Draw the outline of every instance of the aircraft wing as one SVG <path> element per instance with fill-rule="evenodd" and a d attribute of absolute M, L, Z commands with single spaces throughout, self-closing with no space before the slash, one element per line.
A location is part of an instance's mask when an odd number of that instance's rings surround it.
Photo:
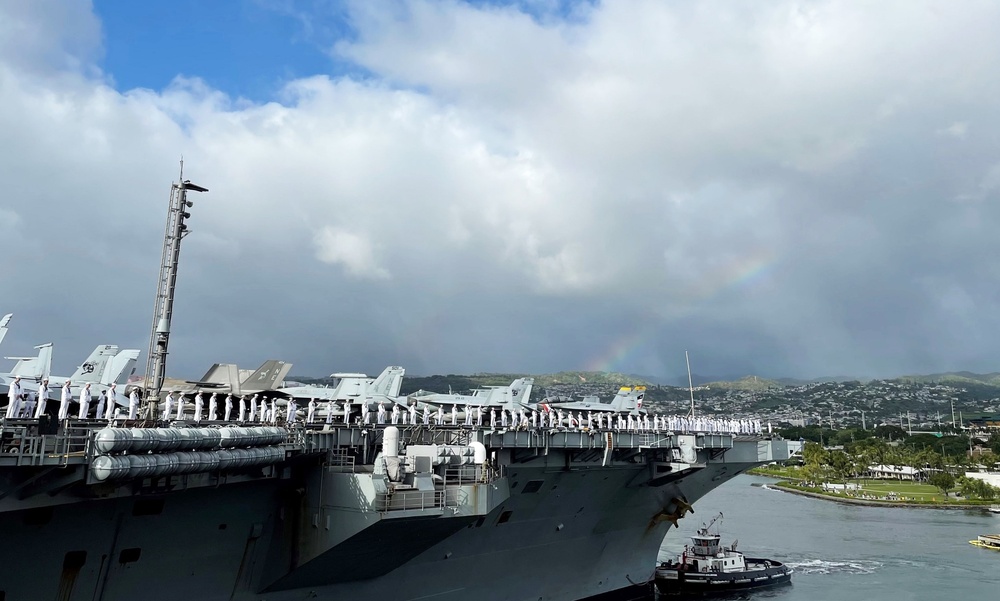
<path fill-rule="evenodd" d="M 198 389 L 226 389 L 230 388 L 230 384 L 217 382 L 191 381 L 185 381 L 185 383 L 190 385 Z"/>

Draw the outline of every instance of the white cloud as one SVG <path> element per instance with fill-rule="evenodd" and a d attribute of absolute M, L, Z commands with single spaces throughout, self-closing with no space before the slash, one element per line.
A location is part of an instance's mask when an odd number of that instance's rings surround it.
<path fill-rule="evenodd" d="M 730 349 L 705 371 L 737 369 L 768 355 L 771 374 L 812 375 L 878 369 L 917 370 L 941 357 L 973 326 L 921 296 L 918 281 L 939 281 L 969 298 L 949 309 L 990 308 L 996 291 L 987 279 L 965 286 L 972 264 L 996 255 L 992 227 L 1000 216 L 990 203 L 943 203 L 969 193 L 985 199 L 993 188 L 1000 145 L 976 133 L 999 127 L 992 102 L 1000 83 L 1000 6 L 971 3 L 959 11 L 937 2 L 864 3 L 679 4 L 637 0 L 583 6 L 569 19 L 531 17 L 514 7 L 414 0 L 389 4 L 355 2 L 350 9 L 357 36 L 340 41 L 331 52 L 366 71 L 368 79 L 319 75 L 289 82 L 276 103 L 238 101 L 194 78 L 178 79 L 165 90 L 116 90 L 96 67 L 101 26 L 86 4 L 0 3 L 0 174 L 6 183 L 0 215 L 19 214 L 18 230 L 36 246 L 0 240 L 21 294 L 7 293 L 2 309 L 34 314 L 32 331 L 10 336 L 79 334 L 79 348 L 111 334 L 143 347 L 167 189 L 182 154 L 188 177 L 212 191 L 193 198 L 192 235 L 184 241 L 176 326 L 217 342 L 210 347 L 175 332 L 176 352 L 193 372 L 233 351 L 286 354 L 308 373 L 408 362 L 435 371 L 572 369 L 614 343 L 622 326 L 662 332 L 663 346 L 649 347 L 635 365 L 673 365 L 660 356 L 695 339 Z M 102 289 L 111 281 L 117 290 L 81 325 L 78 306 L 52 291 Z M 931 340 L 943 349 L 936 357 L 908 351 Z M 280 327 L 256 316 L 272 310 L 282 313 Z M 943 324 L 940 329 L 912 327 L 927 320 Z M 347 319 L 329 319 L 330 306 Z"/>
<path fill-rule="evenodd" d="M 960 139 L 966 139 L 968 132 L 968 122 L 955 122 L 948 126 L 937 130 L 938 134 L 951 136 Z"/>
<path fill-rule="evenodd" d="M 337 228 L 325 227 L 316 234 L 315 243 L 317 247 L 317 258 L 323 262 L 342 265 L 350 275 L 359 277 L 377 279 L 387 279 L 391 276 L 387 270 L 378 265 L 371 240 L 357 233 Z"/>

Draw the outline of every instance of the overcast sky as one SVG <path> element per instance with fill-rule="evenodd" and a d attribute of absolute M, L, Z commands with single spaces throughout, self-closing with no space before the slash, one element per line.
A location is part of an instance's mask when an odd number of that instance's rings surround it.
<path fill-rule="evenodd" d="M 998 371 L 1000 351 L 1000 2 L 711 2 L 526 0 L 522 2 L 261 0 L 239 3 L 12 0 L 0 3 L 0 246 L 4 263 L 0 313 L 15 313 L 2 355 L 28 355 L 35 344 L 54 342 L 55 373 L 69 373 L 99 342 L 143 349 L 144 365 L 169 191 L 183 154 L 186 177 L 211 191 L 197 196 L 182 249 L 168 374 L 197 378 L 215 361 L 254 367 L 270 357 L 294 362 L 293 376 L 405 366 L 409 374 L 607 370 L 662 376 L 683 375 L 685 348 L 697 374 L 807 377 L 831 375 L 884 376 L 949 370 Z"/>

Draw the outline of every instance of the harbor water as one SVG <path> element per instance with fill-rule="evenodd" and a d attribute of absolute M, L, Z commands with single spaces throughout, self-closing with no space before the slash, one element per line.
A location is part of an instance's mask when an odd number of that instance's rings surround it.
<path fill-rule="evenodd" d="M 738 539 L 738 549 L 748 556 L 774 558 L 795 568 L 791 586 L 743 593 L 728 598 L 791 601 L 891 600 L 896 601 L 937 601 L 943 599 L 1000 599 L 1000 552 L 976 548 L 968 543 L 982 533 L 1000 533 L 1000 517 L 983 510 L 953 510 L 867 507 L 844 504 L 794 495 L 765 487 L 772 479 L 741 475 L 708 494 L 695 505 L 696 513 L 680 520 L 678 530 L 672 530 L 661 552 L 661 559 L 677 556 L 696 529 L 722 511 L 720 535 L 725 546 Z"/>

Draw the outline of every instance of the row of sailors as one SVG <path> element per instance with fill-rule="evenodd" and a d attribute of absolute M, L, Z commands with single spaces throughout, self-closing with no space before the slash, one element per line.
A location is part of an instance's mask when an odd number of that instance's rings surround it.
<path fill-rule="evenodd" d="M 561 409 L 531 410 L 521 410 L 488 408 L 489 427 L 494 428 L 554 428 L 558 426 L 580 429 L 611 429 L 641 431 L 677 431 L 722 433 L 751 435 L 762 433 L 762 428 L 760 420 L 699 417 L 617 414 L 589 411 L 565 412 Z M 417 410 L 415 405 L 410 405 L 408 411 L 400 411 L 399 405 L 393 405 L 390 420 L 392 424 L 417 425 Z M 461 425 L 483 427 L 485 410 L 482 406 L 466 407 Z M 433 416 L 433 425 L 459 425 L 458 405 L 453 405 L 450 414 L 450 419 L 446 419 L 443 407 L 439 406 Z M 387 424 L 387 413 L 383 404 L 379 403 L 375 419 L 376 424 Z M 360 424 L 369 425 L 372 419 L 366 403 L 362 408 Z M 421 421 L 422 425 L 431 425 L 431 412 L 425 404 Z"/>
<path fill-rule="evenodd" d="M 47 403 L 51 398 L 47 379 L 42 381 L 37 391 L 23 391 L 19 377 L 15 377 L 8 392 L 8 403 L 5 414 L 5 418 L 39 418 L 46 413 Z M 75 417 L 79 419 L 92 418 L 110 420 L 125 418 L 122 409 L 116 405 L 116 384 L 111 384 L 108 390 L 101 391 L 92 417 L 91 410 L 93 400 L 92 383 L 85 383 L 80 392 L 78 401 L 79 405 Z M 259 421 L 277 423 L 279 411 L 274 400 L 268 408 L 266 400 L 260 400 L 258 409 L 258 395 L 254 395 L 248 402 L 244 394 L 238 401 L 238 422 Z M 217 421 L 219 417 L 218 393 L 213 393 L 209 399 L 207 416 L 205 412 L 205 402 L 201 392 L 195 395 L 193 403 L 193 420 L 200 423 L 204 415 L 209 421 Z M 184 396 L 170 393 L 165 398 L 163 416 L 165 420 L 185 420 L 186 405 Z M 59 421 L 69 419 L 69 408 L 74 399 L 70 383 L 68 379 L 62 387 L 58 415 Z M 128 410 L 127 419 L 133 420 L 137 418 L 140 400 L 137 390 L 133 389 L 128 396 Z M 230 394 L 225 398 L 223 420 L 229 422 L 233 416 L 234 396 Z M 289 400 L 286 415 L 297 415 L 297 409 L 295 401 Z M 310 422 L 314 416 L 316 404 L 314 398 L 309 405 Z"/>
<path fill-rule="evenodd" d="M 5 413 L 5 418 L 39 418 L 46 413 L 48 401 L 53 401 L 48 379 L 42 380 L 37 391 L 24 391 L 17 375 L 10 385 L 8 393 L 8 402 Z M 118 410 L 114 401 L 117 395 L 116 386 L 113 382 L 107 390 L 102 390 L 98 398 L 95 413 L 96 418 L 112 419 Z M 91 405 L 93 401 L 92 383 L 85 383 L 79 394 L 79 407 L 76 417 L 83 419 L 89 417 Z M 70 405 L 74 400 L 70 381 L 66 380 L 61 388 L 60 403 L 58 414 L 60 420 L 68 419 Z M 129 398 L 131 404 L 138 405 L 138 395 L 134 390 Z"/>
<path fill-rule="evenodd" d="M 760 420 L 700 417 L 617 414 L 602 412 L 565 411 L 561 409 L 521 410 L 489 408 L 487 414 L 482 406 L 466 407 L 462 425 L 482 427 L 487 417 L 491 428 L 530 428 L 566 426 L 570 428 L 635 430 L 640 431 L 689 431 L 740 434 L 761 434 Z M 193 403 L 193 422 L 201 423 L 203 416 L 209 421 L 218 421 L 221 408 L 223 421 L 277 423 L 282 413 L 275 400 L 258 399 L 256 393 L 248 400 L 244 394 L 237 401 L 232 394 L 227 394 L 220 408 L 217 392 L 210 396 L 206 416 L 204 396 L 200 392 L 195 395 Z M 11 418 L 38 418 L 44 414 L 49 396 L 48 380 L 43 380 L 37 394 L 21 392 L 20 381 L 18 376 L 10 386 L 6 417 Z M 368 403 L 362 403 L 358 424 L 418 425 L 417 405 L 411 405 L 404 411 L 395 403 L 389 413 L 381 401 L 373 417 Z M 96 409 L 96 418 L 110 420 L 124 418 L 115 402 L 115 384 L 111 384 L 108 391 L 102 391 Z M 453 405 L 448 420 L 442 406 L 438 406 L 433 418 L 429 407 L 425 403 L 419 423 L 423 425 L 458 425 L 458 405 Z M 163 417 L 168 420 L 186 420 L 186 403 L 183 395 L 172 392 L 165 397 Z M 77 415 L 78 419 L 88 419 L 92 400 L 91 384 L 87 383 L 81 391 Z M 68 419 L 69 406 L 73 399 L 70 384 L 67 380 L 63 386 L 58 416 L 60 420 Z M 325 422 L 331 425 L 335 412 L 341 413 L 345 424 L 350 422 L 351 413 L 347 406 L 341 411 L 339 405 L 331 401 L 326 403 Z M 137 391 L 133 389 L 128 396 L 128 420 L 137 419 L 139 400 Z M 313 397 L 307 405 L 305 419 L 306 424 L 317 423 L 318 402 Z M 284 413 L 285 421 L 297 421 L 298 413 L 296 401 L 288 400 Z"/>

